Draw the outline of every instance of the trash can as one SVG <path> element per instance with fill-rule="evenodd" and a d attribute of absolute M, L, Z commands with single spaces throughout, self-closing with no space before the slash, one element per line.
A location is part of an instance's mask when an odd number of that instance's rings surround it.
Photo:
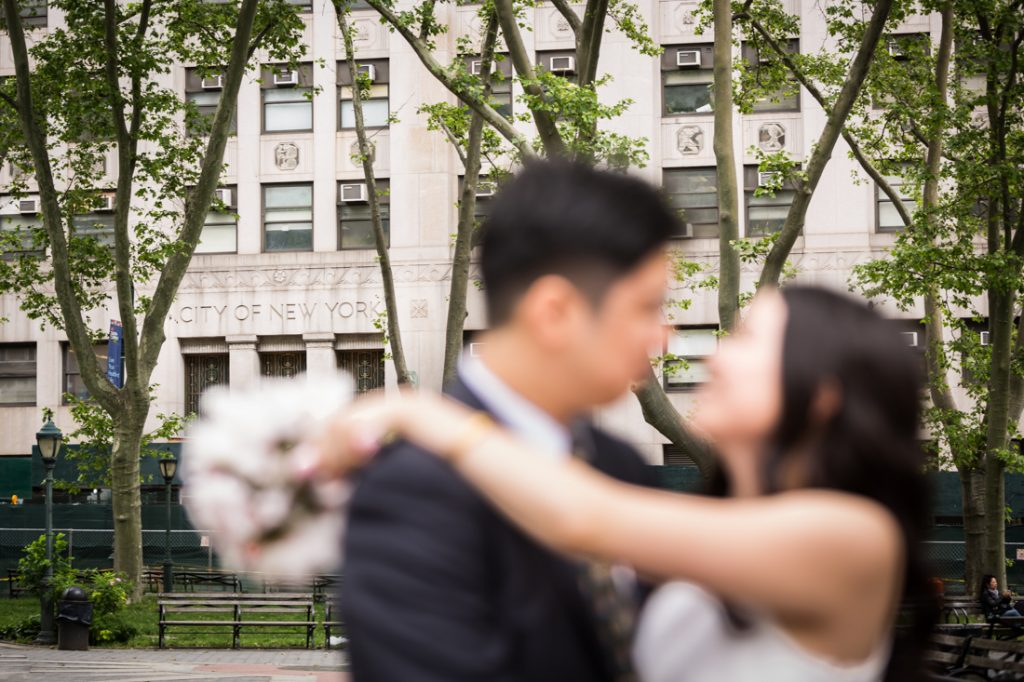
<path fill-rule="evenodd" d="M 89 633 L 91 623 L 93 606 L 88 600 L 85 591 L 79 587 L 70 587 L 65 590 L 59 602 L 57 619 L 58 625 L 58 650 L 68 650 L 83 651 L 88 649 Z"/>

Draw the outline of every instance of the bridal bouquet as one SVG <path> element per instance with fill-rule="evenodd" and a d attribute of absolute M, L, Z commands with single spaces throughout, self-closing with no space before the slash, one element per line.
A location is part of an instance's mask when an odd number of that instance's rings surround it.
<path fill-rule="evenodd" d="M 287 579 L 303 579 L 337 569 L 348 489 L 346 483 L 308 477 L 307 470 L 317 455 L 310 444 L 322 431 L 330 417 L 352 400 L 353 382 L 346 376 L 319 378 L 305 376 L 292 379 L 264 380 L 258 389 L 243 391 L 214 386 L 203 396 L 203 416 L 190 429 L 182 463 L 184 486 L 182 500 L 194 526 L 215 532 L 215 548 L 223 563 L 234 570 L 259 572 Z"/>

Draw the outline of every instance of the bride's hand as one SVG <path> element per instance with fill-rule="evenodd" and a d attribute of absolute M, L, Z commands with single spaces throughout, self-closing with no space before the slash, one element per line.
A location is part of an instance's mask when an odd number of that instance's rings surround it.
<path fill-rule="evenodd" d="M 473 414 L 470 409 L 430 392 L 402 392 L 396 395 L 374 395 L 356 400 L 333 420 L 314 444 L 319 453 L 315 472 L 332 477 L 343 477 L 362 466 L 385 444 L 397 437 L 409 439 L 425 449 L 443 457 L 451 455 Z"/>

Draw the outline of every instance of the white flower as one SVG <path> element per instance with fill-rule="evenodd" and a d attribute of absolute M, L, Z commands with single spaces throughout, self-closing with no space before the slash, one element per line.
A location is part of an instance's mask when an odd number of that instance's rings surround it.
<path fill-rule="evenodd" d="M 224 565 L 235 570 L 255 571 L 292 579 L 307 578 L 336 568 L 340 561 L 340 540 L 343 528 L 343 510 L 348 496 L 347 483 L 304 479 L 300 460 L 312 456 L 308 443 L 320 434 L 330 418 L 352 400 L 353 384 L 349 377 L 338 376 L 264 380 L 259 389 L 245 391 L 211 388 L 203 398 L 203 417 L 190 428 L 182 465 L 185 487 L 182 498 L 194 526 L 214 533 L 214 548 Z"/>

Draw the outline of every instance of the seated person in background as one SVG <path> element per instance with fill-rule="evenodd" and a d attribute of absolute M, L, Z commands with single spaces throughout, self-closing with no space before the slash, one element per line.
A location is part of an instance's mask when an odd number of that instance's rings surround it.
<path fill-rule="evenodd" d="M 997 578 L 991 575 L 984 575 L 979 596 L 981 607 L 986 619 L 990 620 L 1003 617 L 1020 617 L 1021 613 L 1011 605 L 1012 594 L 1008 589 L 1000 593 Z"/>

